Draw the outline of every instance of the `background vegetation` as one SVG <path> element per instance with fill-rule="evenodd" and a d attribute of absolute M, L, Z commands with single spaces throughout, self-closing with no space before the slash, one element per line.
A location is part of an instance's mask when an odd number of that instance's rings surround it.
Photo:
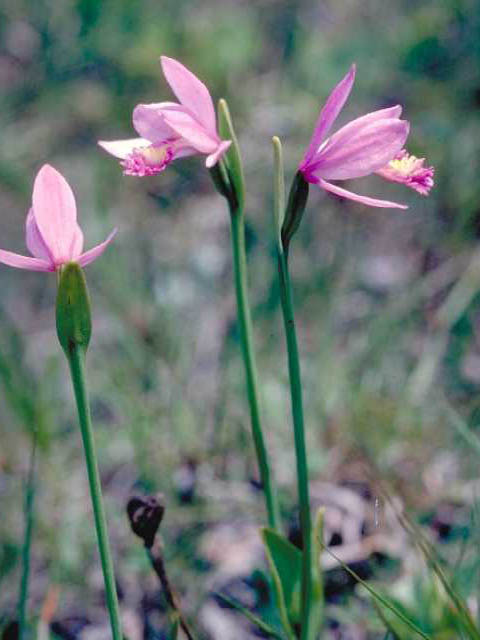
<path fill-rule="evenodd" d="M 428 199 L 372 177 L 354 183 L 359 192 L 409 203 L 409 211 L 370 210 L 314 190 L 291 258 L 303 363 L 313 501 L 327 506 L 327 542 L 336 545 L 336 552 L 401 602 L 425 631 L 439 638 L 457 637 L 441 586 L 394 512 L 404 508 L 432 542 L 474 613 L 478 607 L 478 493 L 480 344 L 480 255 L 476 244 L 480 228 L 480 8 L 474 0 L 368 1 L 265 0 L 259 1 L 97 0 L 3 0 L 0 4 L 0 246 L 23 251 L 23 226 L 35 173 L 46 160 L 62 171 L 74 188 L 88 247 L 100 241 L 114 225 L 121 229 L 112 248 L 87 271 L 94 311 L 94 333 L 87 363 L 95 426 L 126 629 L 130 639 L 141 638 L 144 629 L 162 638 L 161 598 L 141 546 L 129 530 L 124 507 L 131 492 L 164 492 L 168 504 L 163 529 L 169 570 L 188 613 L 210 638 L 248 638 L 254 632 L 211 595 L 220 590 L 269 616 L 269 591 L 257 526 L 263 522 L 263 502 L 258 491 L 235 318 L 227 212 L 199 158 L 178 161 L 159 177 L 140 179 L 122 177 L 119 165 L 96 146 L 97 139 L 130 138 L 133 105 L 171 99 L 157 60 L 162 53 L 179 59 L 207 83 L 215 97 L 228 99 L 243 151 L 248 189 L 248 255 L 265 424 L 291 540 L 298 539 L 293 453 L 284 344 L 278 304 L 271 205 L 271 135 L 283 138 L 289 181 L 311 133 L 321 103 L 353 61 L 358 64 L 357 82 L 340 121 L 399 102 L 412 126 L 408 149 L 436 167 L 436 186 Z M 0 269 L 0 619 L 6 624 L 15 617 L 23 533 L 23 497 L 35 428 L 38 438 L 30 615 L 36 619 L 41 611 L 59 637 L 108 633 L 80 438 L 66 366 L 54 332 L 55 278 L 6 268 Z M 326 555 L 329 638 L 384 638 L 385 628 L 366 594 Z"/>

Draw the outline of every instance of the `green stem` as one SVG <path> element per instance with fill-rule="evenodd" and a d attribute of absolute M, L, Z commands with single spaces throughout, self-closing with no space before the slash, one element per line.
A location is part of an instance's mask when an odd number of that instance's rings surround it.
<path fill-rule="evenodd" d="M 116 591 L 112 559 L 108 539 L 106 518 L 103 504 L 101 486 L 91 420 L 85 377 L 85 350 L 79 346 L 73 345 L 67 354 L 69 363 L 78 412 L 85 454 L 86 463 L 98 543 L 104 579 L 107 603 L 110 616 L 113 640 L 122 640 L 122 636 L 117 595 Z"/>
<path fill-rule="evenodd" d="M 252 431 L 254 443 L 266 504 L 269 526 L 280 533 L 280 520 L 277 499 L 273 484 L 260 418 L 258 386 L 258 379 L 252 339 L 252 324 L 248 297 L 245 240 L 245 227 L 244 214 L 242 208 L 230 206 L 232 248 L 233 252 L 234 275 L 236 294 L 238 319 L 242 352 L 245 368 L 247 392 L 250 409 Z"/>
<path fill-rule="evenodd" d="M 19 622 L 19 640 L 24 640 L 26 636 L 28 591 L 30 568 L 30 560 L 34 513 L 35 481 L 36 452 L 37 444 L 37 430 L 35 429 L 32 435 L 32 446 L 29 464 L 28 475 L 25 490 L 25 530 L 22 551 L 22 573 L 20 587 L 18 608 Z"/>
<path fill-rule="evenodd" d="M 291 286 L 288 265 L 288 255 L 279 248 L 278 253 L 278 265 L 280 284 L 280 292 L 287 347 L 295 446 L 296 456 L 298 489 L 300 508 L 300 519 L 303 547 L 302 594 L 302 625 L 301 636 L 302 640 L 313 640 L 315 631 L 311 613 L 314 596 L 314 563 L 318 562 L 313 553 L 314 548 L 312 536 L 312 518 L 311 518 L 304 425 L 301 374 L 294 315 Z"/>

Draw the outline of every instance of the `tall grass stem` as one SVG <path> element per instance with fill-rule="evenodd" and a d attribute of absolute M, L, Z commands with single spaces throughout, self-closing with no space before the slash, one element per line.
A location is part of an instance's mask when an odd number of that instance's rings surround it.
<path fill-rule="evenodd" d="M 30 456 L 27 480 L 25 486 L 25 492 L 24 513 L 25 523 L 24 536 L 22 550 L 22 572 L 20 586 L 18 606 L 19 626 L 19 640 L 25 640 L 28 620 L 27 611 L 30 570 L 30 563 L 32 540 L 32 535 L 34 523 L 34 511 L 36 471 L 37 429 L 35 428 L 32 434 L 31 452 Z"/>

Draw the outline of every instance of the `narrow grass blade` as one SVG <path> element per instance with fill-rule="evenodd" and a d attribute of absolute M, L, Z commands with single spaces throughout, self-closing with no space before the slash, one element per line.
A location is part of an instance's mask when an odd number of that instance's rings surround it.
<path fill-rule="evenodd" d="M 246 608 L 240 603 L 219 592 L 215 592 L 215 596 L 244 615 L 247 619 L 255 625 L 262 631 L 270 637 L 279 640 L 285 640 L 285 636 L 284 636 Z"/>
<path fill-rule="evenodd" d="M 375 599 L 379 603 L 389 610 L 410 628 L 415 633 L 426 640 L 433 640 L 430 636 L 424 633 L 420 628 L 401 612 L 392 605 L 386 597 L 382 596 L 379 592 L 374 589 L 355 572 L 328 548 L 324 545 L 322 545 L 326 552 L 334 558 L 340 565 L 350 575 L 370 593 Z"/>

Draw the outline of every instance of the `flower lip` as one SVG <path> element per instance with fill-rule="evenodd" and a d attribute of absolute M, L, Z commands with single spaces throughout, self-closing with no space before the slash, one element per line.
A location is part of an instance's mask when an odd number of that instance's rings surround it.
<path fill-rule="evenodd" d="M 34 257 L 24 256 L 0 249 L 0 261 L 10 266 L 37 271 L 54 271 L 68 262 L 75 261 L 81 264 L 87 264 L 100 255 L 113 238 L 116 231 L 103 243 L 83 254 L 83 233 L 78 225 L 75 199 L 69 184 L 61 174 L 49 165 L 44 165 L 37 174 L 34 184 L 32 206 L 28 213 L 26 223 L 26 246 Z"/>
<path fill-rule="evenodd" d="M 434 167 L 430 166 L 424 167 L 425 158 L 418 158 L 413 155 L 408 154 L 406 150 L 402 149 L 387 165 L 379 169 L 376 173 L 387 180 L 404 184 L 413 189 L 422 195 L 428 195 L 431 189 L 434 185 Z"/>

